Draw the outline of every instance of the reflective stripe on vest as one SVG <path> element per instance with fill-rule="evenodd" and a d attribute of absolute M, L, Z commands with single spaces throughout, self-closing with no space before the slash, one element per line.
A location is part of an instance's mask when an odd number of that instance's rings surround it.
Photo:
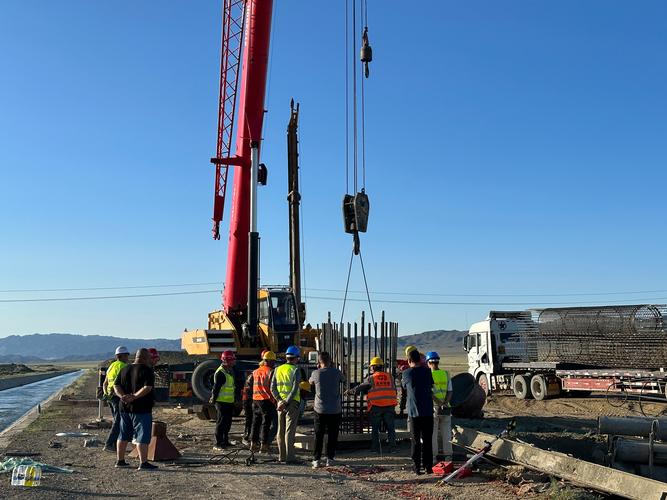
<path fill-rule="evenodd" d="M 434 396 L 439 399 L 444 401 L 446 397 L 447 393 L 448 383 L 448 372 L 445 370 L 438 369 L 436 370 L 432 370 L 432 376 L 434 383 L 432 391 Z"/>
<path fill-rule="evenodd" d="M 225 377 L 225 382 L 220 389 L 220 390 L 216 399 L 217 402 L 228 403 L 234 403 L 235 394 L 235 383 L 233 375 L 231 374 L 221 365 L 216 371 L 216 373 L 220 372 L 224 373 Z"/>
<path fill-rule="evenodd" d="M 265 365 L 253 371 L 253 392 L 252 399 L 258 401 L 267 400 L 271 400 L 272 398 L 270 387 L 270 380 L 271 368 Z"/>
<path fill-rule="evenodd" d="M 373 406 L 384 407 L 392 407 L 397 405 L 397 392 L 394 383 L 390 374 L 381 371 L 379 372 L 374 372 L 371 379 L 372 386 L 367 395 L 367 401 L 369 411 Z"/>
<path fill-rule="evenodd" d="M 293 388 L 294 372 L 298 369 L 296 365 L 287 363 L 280 366 L 275 369 L 275 377 L 277 390 L 282 400 L 286 400 L 291 393 Z M 292 401 L 300 402 L 300 392 L 298 389 Z"/>
<path fill-rule="evenodd" d="M 113 389 L 116 379 L 120 372 L 127 364 L 119 360 L 116 360 L 109 365 L 106 372 L 107 387 L 105 393 L 109 396 L 115 394 Z"/>

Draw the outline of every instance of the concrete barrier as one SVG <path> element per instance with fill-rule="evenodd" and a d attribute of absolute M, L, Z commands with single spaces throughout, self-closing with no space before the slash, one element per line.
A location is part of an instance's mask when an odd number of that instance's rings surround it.
<path fill-rule="evenodd" d="M 78 370 L 67 370 L 63 371 L 38 373 L 22 376 L 13 377 L 0 379 L 0 391 L 17 387 L 48 379 L 76 371 Z"/>

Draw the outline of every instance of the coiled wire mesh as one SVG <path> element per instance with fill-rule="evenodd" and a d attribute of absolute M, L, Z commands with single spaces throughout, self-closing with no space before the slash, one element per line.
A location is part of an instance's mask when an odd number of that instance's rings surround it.
<path fill-rule="evenodd" d="M 546 361 L 602 367 L 654 370 L 667 366 L 667 305 L 623 305 L 612 306 L 533 309 L 525 312 L 518 323 L 515 349 L 523 348 L 524 353 L 507 351 L 518 359 L 536 361 Z"/>

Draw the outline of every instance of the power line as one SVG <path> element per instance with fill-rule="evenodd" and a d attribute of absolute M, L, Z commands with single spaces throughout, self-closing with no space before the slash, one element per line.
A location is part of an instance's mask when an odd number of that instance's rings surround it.
<path fill-rule="evenodd" d="M 144 294 L 76 297 L 22 298 L 24 299 L 0 299 L 0 303 L 50 302 L 98 300 L 127 299 L 187 295 L 213 293 L 221 293 L 219 289 L 208 290 L 156 293 Z M 546 306 L 569 305 L 598 305 L 594 302 L 581 302 L 577 301 L 571 302 L 481 302 L 449 301 L 420 301 L 385 299 L 376 299 L 375 301 L 379 303 L 405 304 L 408 305 L 448 305 L 503 306 Z M 309 300 L 337 301 L 342 303 L 345 299 L 337 297 L 309 296 Z M 667 300 L 664 296 L 658 298 L 642 298 L 643 302 L 657 303 Z M 363 302 L 367 302 L 367 299 L 356 299 L 347 297 L 346 301 Z M 625 300 L 623 301 L 615 300 L 614 303 L 625 304 L 632 301 Z"/>
<path fill-rule="evenodd" d="M 175 284 L 153 285 L 133 285 L 129 286 L 103 287 L 73 288 L 34 289 L 12 289 L 0 290 L 0 293 L 5 293 L 14 292 L 18 293 L 29 292 L 50 292 L 73 291 L 89 291 L 110 290 L 133 289 L 160 288 L 168 288 L 192 286 L 222 285 L 222 282 L 207 282 L 203 283 L 187 283 Z"/>
<path fill-rule="evenodd" d="M 376 295 L 390 295 L 413 296 L 456 297 L 556 297 L 597 296 L 642 294 L 653 293 L 667 293 L 667 290 L 647 290 L 643 291 L 604 292 L 591 293 L 565 293 L 543 294 L 530 294 L 518 293 L 506 294 L 502 293 L 492 294 L 470 293 L 468 294 L 446 293 L 424 293 L 408 292 L 386 291 L 376 291 L 370 293 Z M 331 292 L 341 293 L 345 291 L 341 289 L 308 288 L 312 291 Z M 366 292 L 361 290 L 359 291 L 348 290 L 348 293 L 354 293 L 365 294 Z"/>
<path fill-rule="evenodd" d="M 215 290 L 187 291 L 181 292 L 168 292 L 164 293 L 142 294 L 126 295 L 104 296 L 74 297 L 39 298 L 17 299 L 0 299 L 0 303 L 34 302 L 75 301 L 94 300 L 120 299 L 170 296 L 212 293 L 216 292 L 219 293 L 222 291 L 217 289 Z"/>
<path fill-rule="evenodd" d="M 410 304 L 417 305 L 465 305 L 488 306 L 546 306 L 569 305 L 600 305 L 596 302 L 538 302 L 452 302 L 430 301 L 410 301 L 386 299 L 375 299 L 376 303 Z M 343 298 L 314 296 L 309 296 L 309 300 L 343 301 Z M 642 302 L 655 303 L 667 301 L 667 298 L 644 298 Z M 608 305 L 617 305 L 626 304 L 634 301 L 621 301 L 615 300 L 614 303 Z M 367 299 L 356 299 L 347 297 L 346 301 L 363 302 L 367 302 Z"/>

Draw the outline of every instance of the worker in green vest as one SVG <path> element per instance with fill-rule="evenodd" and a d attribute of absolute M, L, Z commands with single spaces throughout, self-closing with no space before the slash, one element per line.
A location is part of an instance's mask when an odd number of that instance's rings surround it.
<path fill-rule="evenodd" d="M 115 393 L 113 389 L 115 381 L 121 369 L 127 365 L 129 358 L 129 350 L 124 346 L 118 346 L 115 351 L 115 360 L 107 367 L 105 379 L 103 383 L 104 400 L 108 402 L 112 414 L 113 422 L 109 434 L 104 447 L 104 451 L 116 452 L 116 445 L 120 430 L 120 418 L 119 409 L 120 399 Z"/>
<path fill-rule="evenodd" d="M 215 404 L 217 412 L 216 427 L 215 432 L 216 444 L 213 449 L 218 452 L 231 445 L 229 438 L 229 432 L 231 428 L 235 399 L 235 377 L 233 369 L 236 359 L 235 355 L 233 351 L 228 350 L 221 353 L 221 364 L 216 371 L 214 375 L 214 385 L 209 402 Z"/>
<path fill-rule="evenodd" d="M 426 360 L 431 372 L 434 383 L 432 390 L 433 394 L 434 410 L 434 422 L 432 440 L 433 452 L 437 460 L 446 460 L 451 459 L 453 453 L 451 441 L 451 412 L 450 403 L 452 395 L 452 385 L 448 372 L 439 368 L 440 357 L 437 352 L 431 351 L 426 354 Z"/>
<path fill-rule="evenodd" d="M 277 403 L 278 417 L 278 432 L 277 436 L 279 456 L 279 462 L 291 464 L 298 463 L 295 457 L 295 449 L 294 445 L 298 419 L 299 418 L 301 374 L 297 365 L 301 350 L 296 346 L 289 346 L 286 351 L 286 363 L 274 369 L 271 381 L 271 392 Z"/>

